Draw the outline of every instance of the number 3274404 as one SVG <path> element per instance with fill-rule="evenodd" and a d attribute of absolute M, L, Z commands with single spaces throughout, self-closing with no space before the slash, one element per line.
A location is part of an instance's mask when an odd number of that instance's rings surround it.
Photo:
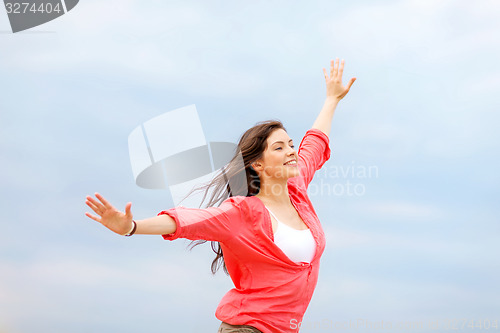
<path fill-rule="evenodd" d="M 15 2 L 10 3 L 4 3 L 8 14 L 15 14 L 38 13 L 59 13 L 63 11 L 59 3 L 53 4 L 48 2 L 46 3 L 34 4 L 36 3 Z"/>

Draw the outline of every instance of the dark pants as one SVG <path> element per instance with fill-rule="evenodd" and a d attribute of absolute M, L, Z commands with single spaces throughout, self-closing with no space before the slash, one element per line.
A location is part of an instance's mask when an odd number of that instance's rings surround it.
<path fill-rule="evenodd" d="M 221 324 L 219 328 L 217 333 L 262 333 L 261 331 L 254 327 L 249 325 L 231 325 L 225 322 L 221 322 Z"/>

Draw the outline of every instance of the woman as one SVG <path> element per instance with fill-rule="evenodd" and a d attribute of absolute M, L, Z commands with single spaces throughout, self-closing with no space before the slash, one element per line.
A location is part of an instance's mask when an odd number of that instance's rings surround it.
<path fill-rule="evenodd" d="M 244 165 L 238 168 L 233 159 L 222 173 L 208 184 L 207 188 L 216 188 L 207 209 L 179 207 L 160 212 L 156 217 L 134 221 L 131 211 L 131 203 L 127 203 L 124 214 L 119 211 L 100 195 L 96 193 L 97 200 L 87 195 L 86 204 L 99 216 L 86 215 L 118 234 L 129 236 L 133 234 L 157 234 L 168 240 L 183 238 L 204 242 L 210 240 L 217 255 L 212 264 L 213 274 L 221 264 L 236 286 L 224 295 L 216 311 L 216 317 L 222 321 L 218 332 L 298 332 L 302 318 L 310 301 L 317 282 L 320 258 L 326 245 L 323 230 L 306 191 L 314 175 L 330 157 L 329 135 L 333 114 L 338 103 L 349 91 L 356 78 L 352 78 L 346 87 L 342 83 L 344 60 L 337 59 L 331 62 L 330 76 L 323 67 L 326 84 L 326 99 L 323 107 L 312 127 L 306 133 L 297 151 L 280 121 L 267 121 L 259 123 L 244 133 L 238 144 Z M 241 186 L 228 185 L 228 181 L 237 176 L 240 172 L 244 172 L 246 183 Z M 218 207 L 210 205 L 225 198 Z"/>

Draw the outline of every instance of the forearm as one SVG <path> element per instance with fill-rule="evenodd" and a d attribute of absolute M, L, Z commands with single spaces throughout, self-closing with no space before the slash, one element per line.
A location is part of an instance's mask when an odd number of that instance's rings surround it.
<path fill-rule="evenodd" d="M 333 97 L 327 97 L 321 110 L 312 127 L 320 130 L 327 135 L 329 135 L 331 129 L 331 125 L 334 113 L 340 99 Z"/>
<path fill-rule="evenodd" d="M 175 232 L 177 228 L 174 219 L 169 216 L 164 214 L 158 216 L 141 220 L 135 220 L 137 227 L 135 234 L 140 234 L 159 235 L 170 234 Z"/>

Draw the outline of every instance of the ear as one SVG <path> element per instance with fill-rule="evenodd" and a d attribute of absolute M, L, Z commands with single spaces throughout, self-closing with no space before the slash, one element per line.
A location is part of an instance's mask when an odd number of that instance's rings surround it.
<path fill-rule="evenodd" d="M 255 162 L 251 164 L 252 168 L 255 170 L 261 169 L 261 165 L 262 167 L 261 163 L 257 162 Z"/>

